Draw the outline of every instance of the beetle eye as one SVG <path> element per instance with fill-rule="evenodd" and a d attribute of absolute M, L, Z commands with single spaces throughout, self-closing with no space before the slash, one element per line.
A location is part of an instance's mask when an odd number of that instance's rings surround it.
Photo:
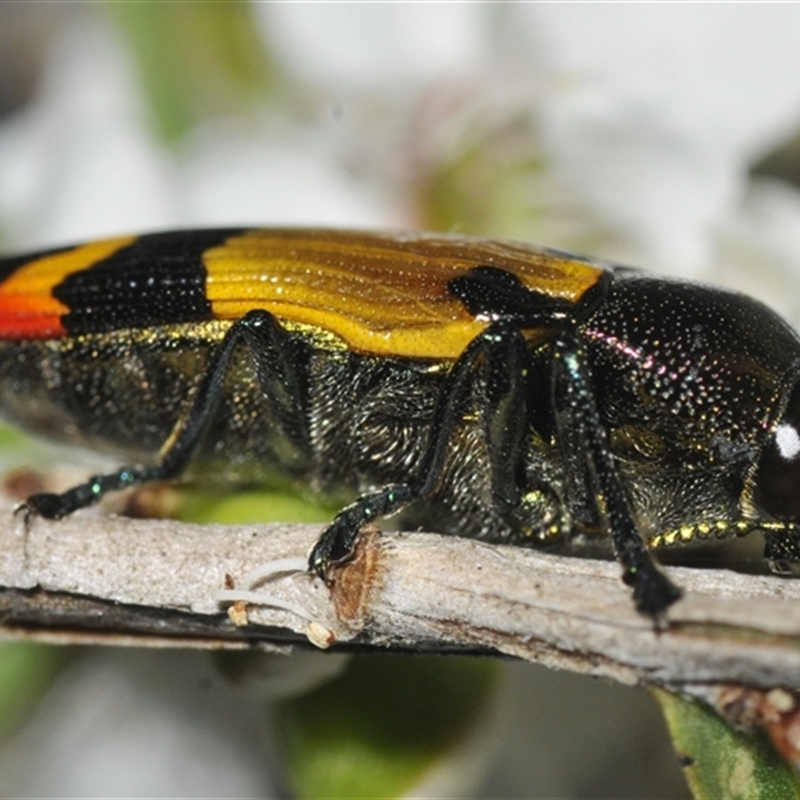
<path fill-rule="evenodd" d="M 782 419 L 776 427 L 761 454 L 757 470 L 754 491 L 754 498 L 759 510 L 772 517 L 783 519 L 789 518 L 800 519 L 800 382 L 793 389 Z"/>

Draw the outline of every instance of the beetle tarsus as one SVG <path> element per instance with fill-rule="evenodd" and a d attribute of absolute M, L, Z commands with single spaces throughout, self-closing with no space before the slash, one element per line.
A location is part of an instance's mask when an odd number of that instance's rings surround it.
<path fill-rule="evenodd" d="M 341 513 L 336 519 L 323 533 L 312 550 L 308 560 L 308 570 L 327 582 L 329 567 L 346 562 L 352 555 L 358 537 L 359 527 L 341 523 Z"/>
<path fill-rule="evenodd" d="M 405 484 L 392 484 L 372 493 L 363 496 L 340 512 L 329 527 L 325 530 L 315 545 L 309 557 L 309 570 L 326 579 L 329 566 L 343 563 L 351 558 L 362 526 L 377 519 L 397 512 L 417 498 L 418 493 Z"/>
<path fill-rule="evenodd" d="M 70 513 L 70 509 L 65 510 L 65 504 L 62 495 L 51 493 L 39 493 L 31 496 L 15 510 L 24 515 L 26 522 L 33 516 L 39 516 L 45 519 L 56 520 L 61 518 Z"/>
<path fill-rule="evenodd" d="M 633 598 L 637 611 L 658 620 L 662 618 L 667 609 L 682 597 L 682 591 L 659 569 L 654 564 L 649 568 L 640 570 L 633 576 L 626 576 L 626 582 L 633 582 Z"/>

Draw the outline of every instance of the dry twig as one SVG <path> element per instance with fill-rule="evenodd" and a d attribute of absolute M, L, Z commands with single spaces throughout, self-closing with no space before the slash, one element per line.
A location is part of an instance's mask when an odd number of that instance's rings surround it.
<path fill-rule="evenodd" d="M 388 648 L 416 651 L 494 652 L 629 683 L 659 684 L 707 697 L 721 685 L 800 688 L 800 582 L 719 571 L 670 568 L 674 580 L 686 590 L 686 597 L 670 609 L 668 628 L 660 632 L 635 611 L 615 563 L 571 558 L 429 534 L 363 535 L 355 561 L 338 570 L 333 588 L 306 574 L 286 574 L 270 584 L 269 592 L 301 607 L 314 624 L 285 610 L 238 603 L 230 617 L 214 596 L 227 585 L 241 586 L 242 577 L 255 566 L 275 559 L 304 557 L 320 532 L 320 526 L 284 525 L 254 526 L 189 525 L 171 521 L 136 520 L 79 514 L 58 522 L 32 521 L 26 530 L 22 519 L 0 510 L 0 634 L 8 638 L 224 648 L 259 646 L 283 649 L 309 643 L 361 649 Z"/>

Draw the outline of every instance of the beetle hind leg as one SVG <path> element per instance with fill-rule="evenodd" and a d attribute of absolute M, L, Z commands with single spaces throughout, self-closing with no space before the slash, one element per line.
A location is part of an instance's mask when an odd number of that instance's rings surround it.
<path fill-rule="evenodd" d="M 162 478 L 158 467 L 147 467 L 135 466 L 123 468 L 113 473 L 93 476 L 87 481 L 62 493 L 38 493 L 27 498 L 15 511 L 24 514 L 26 519 L 31 516 L 40 516 L 46 519 L 60 519 L 78 510 L 94 504 L 107 492 L 124 489 L 153 480 L 158 480 Z"/>
<path fill-rule="evenodd" d="M 159 462 L 150 466 L 127 466 L 109 474 L 94 476 L 87 481 L 60 494 L 44 493 L 31 495 L 18 509 L 27 516 L 34 515 L 50 519 L 59 519 L 99 501 L 104 494 L 149 482 L 176 478 L 183 473 L 219 406 L 225 380 L 238 347 L 245 344 L 253 357 L 260 384 L 269 394 L 280 424 L 296 449 L 301 450 L 308 435 L 302 410 L 302 389 L 292 378 L 292 356 L 286 345 L 286 334 L 271 314 L 255 309 L 235 322 L 227 331 L 217 347 L 195 393 L 194 399 L 163 447 Z M 272 371 L 268 375 L 267 364 Z"/>

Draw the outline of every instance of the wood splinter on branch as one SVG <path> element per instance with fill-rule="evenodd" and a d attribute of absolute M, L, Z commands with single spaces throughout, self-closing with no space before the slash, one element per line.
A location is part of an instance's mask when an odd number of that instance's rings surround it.
<path fill-rule="evenodd" d="M 247 587 L 242 581 L 255 568 L 273 561 L 301 566 L 322 527 L 284 524 L 256 526 L 194 525 L 165 520 L 137 520 L 81 514 L 54 523 L 34 518 L 28 525 L 4 509 L 0 513 L 0 633 L 5 639 L 26 638 L 48 641 L 223 648 L 261 647 L 282 650 L 307 643 L 358 650 L 384 648 L 405 651 L 495 653 L 633 684 L 659 685 L 716 701 L 719 692 L 737 686 L 768 690 L 781 686 L 794 692 L 800 685 L 800 581 L 711 570 L 668 567 L 671 578 L 686 591 L 683 599 L 670 608 L 667 627 L 660 631 L 635 610 L 616 563 L 558 556 L 518 547 L 494 545 L 436 534 L 364 532 L 353 561 L 336 569 L 331 587 L 306 572 L 285 572 L 266 582 Z M 275 596 L 284 609 L 250 602 L 220 603 L 229 590 Z"/>

